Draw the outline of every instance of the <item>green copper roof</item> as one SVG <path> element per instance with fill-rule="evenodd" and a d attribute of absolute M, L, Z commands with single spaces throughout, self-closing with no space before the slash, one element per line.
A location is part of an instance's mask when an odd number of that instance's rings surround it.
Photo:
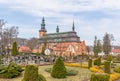
<path fill-rule="evenodd" d="M 74 41 L 79 42 L 80 40 L 78 36 L 77 37 L 76 32 L 63 32 L 59 33 L 55 33 L 47 34 L 39 39 L 40 41 L 38 42 L 46 42 L 44 41 L 51 42 L 70 42 Z"/>

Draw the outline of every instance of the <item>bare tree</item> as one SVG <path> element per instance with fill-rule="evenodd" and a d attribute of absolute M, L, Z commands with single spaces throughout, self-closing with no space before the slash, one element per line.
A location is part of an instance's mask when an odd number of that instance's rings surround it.
<path fill-rule="evenodd" d="M 0 49 L 2 53 L 3 47 L 3 27 L 5 24 L 7 22 L 2 19 L 0 19 Z"/>
<path fill-rule="evenodd" d="M 105 54 L 109 54 L 111 51 L 111 41 L 115 39 L 114 38 L 112 34 L 110 34 L 106 33 L 103 38 L 103 50 Z"/>
<path fill-rule="evenodd" d="M 30 47 L 31 50 L 35 48 L 36 47 L 38 43 L 38 39 L 36 38 L 32 38 L 27 41 L 27 46 Z"/>
<path fill-rule="evenodd" d="M 18 27 L 14 26 L 13 27 L 7 28 L 5 28 L 3 32 L 3 36 L 2 37 L 4 38 L 2 38 L 4 41 L 4 46 L 9 45 L 7 44 L 12 44 L 13 42 L 17 40 L 18 32 Z"/>

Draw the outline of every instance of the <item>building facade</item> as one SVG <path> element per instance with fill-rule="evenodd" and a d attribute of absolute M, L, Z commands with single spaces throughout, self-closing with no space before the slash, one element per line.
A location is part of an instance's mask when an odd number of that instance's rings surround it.
<path fill-rule="evenodd" d="M 80 41 L 80 38 L 77 34 L 77 32 L 75 32 L 75 28 L 74 23 L 73 21 L 72 31 L 64 32 L 59 32 L 59 28 L 57 25 L 56 32 L 57 33 L 47 33 L 47 31 L 45 27 L 45 21 L 43 17 L 42 21 L 41 28 L 39 31 L 39 46 L 40 44 L 39 48 L 39 52 L 42 52 L 43 49 L 48 50 L 48 49 L 50 50 L 50 54 L 60 55 L 65 56 L 74 56 L 84 54 L 88 53 L 87 52 L 85 42 L 86 41 Z"/>

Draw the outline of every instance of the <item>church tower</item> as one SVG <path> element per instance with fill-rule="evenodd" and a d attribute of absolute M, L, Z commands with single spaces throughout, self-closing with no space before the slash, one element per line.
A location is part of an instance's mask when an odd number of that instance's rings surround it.
<path fill-rule="evenodd" d="M 74 20 L 73 22 L 72 30 L 74 33 L 75 29 Z"/>
<path fill-rule="evenodd" d="M 45 35 L 47 31 L 46 32 L 45 25 L 45 21 L 44 17 L 43 17 L 41 25 L 41 29 L 39 31 L 39 38 Z"/>
<path fill-rule="evenodd" d="M 59 33 L 59 28 L 57 24 L 56 32 Z"/>

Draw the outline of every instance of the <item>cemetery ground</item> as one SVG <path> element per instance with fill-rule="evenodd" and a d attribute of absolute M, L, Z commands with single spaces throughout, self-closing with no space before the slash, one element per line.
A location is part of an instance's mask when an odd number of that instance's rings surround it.
<path fill-rule="evenodd" d="M 65 65 L 65 66 L 68 70 L 68 68 L 71 69 L 72 69 L 78 72 L 76 75 L 72 76 L 66 76 L 66 78 L 62 79 L 53 78 L 50 73 L 46 71 L 46 69 L 50 71 L 50 67 L 51 69 L 53 65 L 52 66 L 51 61 L 48 65 L 48 62 L 42 62 L 41 65 L 38 66 L 38 70 L 39 74 L 41 74 L 45 77 L 47 81 L 96 81 L 96 79 L 98 80 L 99 78 L 99 81 L 120 81 L 120 56 L 114 57 L 113 57 L 110 55 L 108 56 L 104 59 L 105 58 L 98 57 L 92 58 L 94 59 L 88 58 L 90 59 L 86 61 L 72 62 L 67 62 L 66 60 Z M 24 70 L 21 75 L 20 75 L 15 78 L 9 78 L 11 79 L 5 78 L 0 78 L 0 81 L 22 81 L 22 80 L 24 76 L 23 76 L 25 72 Z M 34 63 L 30 64 L 31 65 L 37 66 L 36 65 L 38 64 L 32 64 Z M 22 65 L 22 68 L 25 69 L 25 66 Z M 91 78 L 92 76 L 94 80 L 91 80 Z M 106 78 L 107 78 L 107 80 L 103 80 Z M 26 63 L 25 65 L 27 65 Z M 29 76 L 31 76 L 30 74 Z M 44 63 L 46 64 L 43 64 Z M 96 77 L 98 78 L 95 78 Z"/>
<path fill-rule="evenodd" d="M 52 65 L 47 65 L 43 66 L 39 66 L 39 74 L 45 75 L 43 76 L 45 77 L 47 81 L 83 81 L 85 79 L 89 79 L 91 74 L 90 70 L 85 68 L 75 67 L 71 67 L 65 66 L 68 68 L 70 68 L 78 71 L 78 74 L 75 76 L 67 76 L 67 77 L 63 79 L 59 79 L 53 78 L 51 77 L 50 73 L 46 72 L 45 69 L 48 68 L 52 67 Z M 23 71 L 21 75 L 15 78 L 10 79 L 6 79 L 0 78 L 0 81 L 21 81 L 23 77 L 24 71 Z"/>

